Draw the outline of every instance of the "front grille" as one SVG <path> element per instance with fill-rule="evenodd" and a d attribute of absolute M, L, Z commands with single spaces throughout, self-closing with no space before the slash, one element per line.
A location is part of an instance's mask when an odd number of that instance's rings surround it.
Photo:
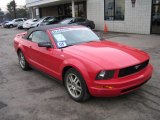
<path fill-rule="evenodd" d="M 149 60 L 148 60 L 144 62 L 140 64 L 139 64 L 129 67 L 121 69 L 120 69 L 118 77 L 122 77 L 133 74 L 140 71 L 145 68 L 146 68 L 149 62 Z"/>

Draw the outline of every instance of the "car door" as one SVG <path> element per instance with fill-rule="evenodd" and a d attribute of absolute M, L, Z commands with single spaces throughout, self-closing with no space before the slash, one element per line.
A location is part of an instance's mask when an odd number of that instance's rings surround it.
<path fill-rule="evenodd" d="M 16 19 L 14 23 L 14 26 L 18 26 L 16 25 L 20 24 L 20 22 L 24 21 L 21 19 Z"/>
<path fill-rule="evenodd" d="M 18 19 L 14 19 L 16 20 L 13 22 L 14 27 L 15 25 L 16 27 L 18 23 Z"/>
<path fill-rule="evenodd" d="M 51 42 L 49 38 L 47 33 L 44 31 L 34 31 L 29 37 L 28 39 L 32 42 L 31 43 L 29 47 L 28 54 L 29 52 L 29 57 L 32 64 L 32 65 L 41 70 L 45 72 L 49 73 L 53 72 L 52 63 L 53 65 L 53 53 L 54 49 L 53 48 L 39 47 L 38 44 L 40 42 Z"/>

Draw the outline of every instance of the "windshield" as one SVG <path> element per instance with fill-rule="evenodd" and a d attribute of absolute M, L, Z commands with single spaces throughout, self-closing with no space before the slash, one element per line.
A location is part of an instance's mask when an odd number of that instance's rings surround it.
<path fill-rule="evenodd" d="M 77 28 L 74 27 L 70 28 L 62 28 L 54 30 L 51 31 L 51 33 L 54 39 L 55 39 L 56 45 L 57 43 L 58 48 L 61 48 L 73 45 L 89 42 L 96 41 L 100 41 L 100 38 L 91 30 L 89 28 L 81 27 Z"/>
<path fill-rule="evenodd" d="M 63 20 L 59 23 L 62 24 L 67 24 L 73 19 L 66 19 L 64 20 Z"/>

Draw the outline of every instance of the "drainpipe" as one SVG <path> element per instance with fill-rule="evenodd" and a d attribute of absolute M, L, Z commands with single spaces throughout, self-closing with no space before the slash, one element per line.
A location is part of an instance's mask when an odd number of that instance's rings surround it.
<path fill-rule="evenodd" d="M 72 17 L 75 17 L 75 2 L 76 1 L 72 0 Z"/>

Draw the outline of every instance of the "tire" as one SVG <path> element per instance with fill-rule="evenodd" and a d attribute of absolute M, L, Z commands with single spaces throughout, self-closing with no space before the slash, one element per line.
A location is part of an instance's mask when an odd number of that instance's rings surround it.
<path fill-rule="evenodd" d="M 85 81 L 79 72 L 72 68 L 68 70 L 65 75 L 64 80 L 65 87 L 69 95 L 74 101 L 78 102 L 82 102 L 87 101 L 90 97 L 90 95 L 86 84 Z"/>
<path fill-rule="evenodd" d="M 27 62 L 23 53 L 21 52 L 23 51 L 19 51 L 18 54 L 19 64 L 22 69 L 22 70 L 26 71 L 30 69 L 29 63 Z"/>
<path fill-rule="evenodd" d="M 11 28 L 15 27 L 11 24 L 9 27 L 10 28 Z"/>

